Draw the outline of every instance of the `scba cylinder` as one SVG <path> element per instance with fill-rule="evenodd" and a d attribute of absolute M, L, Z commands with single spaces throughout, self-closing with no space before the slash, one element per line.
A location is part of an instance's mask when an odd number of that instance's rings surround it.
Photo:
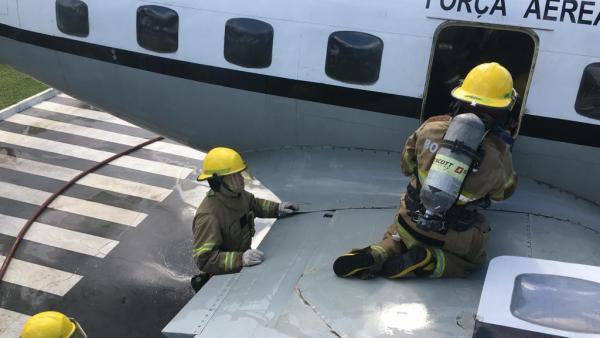
<path fill-rule="evenodd" d="M 443 222 L 444 215 L 455 203 L 460 193 L 462 186 L 485 134 L 486 127 L 479 117 L 471 113 L 466 113 L 454 117 L 445 135 L 444 140 L 434 159 L 420 193 L 420 199 L 426 212 L 418 223 L 423 229 L 439 228 Z"/>

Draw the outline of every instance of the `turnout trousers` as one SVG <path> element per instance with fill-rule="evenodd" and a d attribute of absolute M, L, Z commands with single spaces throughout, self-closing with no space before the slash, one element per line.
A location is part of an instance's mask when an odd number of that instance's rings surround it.
<path fill-rule="evenodd" d="M 386 260 L 392 257 L 403 254 L 406 249 L 417 245 L 425 247 L 431 250 L 436 260 L 436 265 L 431 277 L 436 278 L 467 277 L 469 273 L 482 267 L 486 262 L 485 244 L 489 237 L 491 228 L 484 216 L 479 214 L 473 226 L 466 230 L 459 232 L 451 229 L 444 233 L 432 231 L 426 231 L 419 229 L 408 214 L 403 195 L 400 207 L 397 214 L 395 223 L 389 226 L 381 241 L 370 246 L 375 261 L 373 273 L 378 271 Z"/>

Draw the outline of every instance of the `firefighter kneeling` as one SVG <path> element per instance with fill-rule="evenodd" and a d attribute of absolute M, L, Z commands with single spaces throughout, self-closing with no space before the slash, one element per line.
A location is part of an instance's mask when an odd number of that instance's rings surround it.
<path fill-rule="evenodd" d="M 453 277 L 464 277 L 486 263 L 485 244 L 490 234 L 491 229 L 487 221 L 476 209 L 488 206 L 490 200 L 500 201 L 510 197 L 516 188 L 517 178 L 512 165 L 511 149 L 520 121 L 519 113 L 511 113 L 517 97 L 511 74 L 502 66 L 497 63 L 486 63 L 473 68 L 460 86 L 454 89 L 451 94 L 458 102 L 459 108 L 454 114 L 435 116 L 428 119 L 407 139 L 403 151 L 401 165 L 403 173 L 410 177 L 410 182 L 401 200 L 395 223 L 390 225 L 381 242 L 362 249 L 356 249 L 336 259 L 333 266 L 334 272 L 341 277 L 357 277 L 365 279 L 380 275 L 390 278 L 400 278 L 408 276 Z"/>

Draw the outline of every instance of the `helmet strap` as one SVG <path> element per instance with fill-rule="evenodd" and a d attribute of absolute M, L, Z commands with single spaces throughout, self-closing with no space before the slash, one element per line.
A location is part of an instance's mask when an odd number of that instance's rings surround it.
<path fill-rule="evenodd" d="M 463 107 L 462 102 L 458 100 L 454 100 L 450 105 L 449 107 L 451 112 L 450 115 L 453 117 L 458 115 L 462 113 Z"/>
<path fill-rule="evenodd" d="M 512 111 L 519 97 L 519 95 L 517 91 L 513 88 L 512 91 L 512 99 L 511 103 L 506 109 L 510 111 Z"/>
<path fill-rule="evenodd" d="M 76 329 L 72 336 L 68 337 L 71 338 L 87 338 L 87 334 L 85 332 L 82 328 L 80 324 L 74 319 L 72 318 L 68 318 L 76 325 Z"/>
<path fill-rule="evenodd" d="M 512 151 L 515 140 L 511 134 L 508 130 L 498 123 L 491 128 L 491 133 L 497 136 L 498 137 L 509 147 L 510 151 Z"/>
<path fill-rule="evenodd" d="M 212 174 L 214 175 L 210 178 L 208 178 L 208 182 L 210 187 L 213 191 L 218 192 L 221 190 L 221 186 L 223 185 L 222 179 L 216 174 Z"/>
<path fill-rule="evenodd" d="M 469 112 L 473 113 L 480 117 L 485 124 L 487 129 L 492 129 L 494 124 L 498 124 L 504 128 L 508 128 L 511 121 L 511 117 L 512 115 L 508 109 L 509 108 L 493 108 L 482 106 L 471 107 L 467 102 L 462 102 L 461 109 L 460 113 Z"/>

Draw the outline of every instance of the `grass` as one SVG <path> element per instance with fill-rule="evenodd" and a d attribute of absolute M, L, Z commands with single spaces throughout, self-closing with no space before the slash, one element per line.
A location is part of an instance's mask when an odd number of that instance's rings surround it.
<path fill-rule="evenodd" d="M 19 102 L 48 88 L 47 86 L 32 78 L 16 71 L 8 66 L 0 64 L 0 110 Z"/>

